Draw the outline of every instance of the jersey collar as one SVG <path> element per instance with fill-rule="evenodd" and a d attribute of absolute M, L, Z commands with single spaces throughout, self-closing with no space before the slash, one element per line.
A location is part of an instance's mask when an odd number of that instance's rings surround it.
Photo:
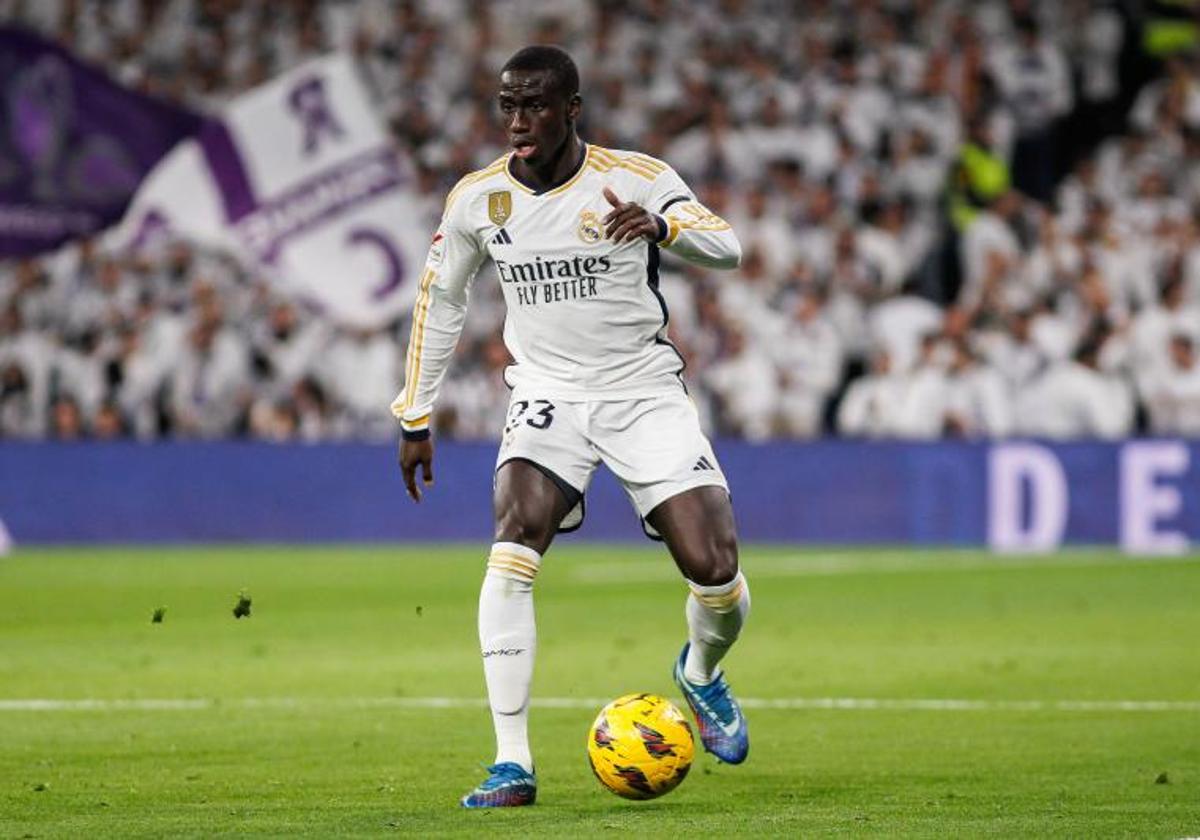
<path fill-rule="evenodd" d="M 505 174 L 510 181 L 522 191 L 534 197 L 540 197 L 558 194 L 565 191 L 575 184 L 586 170 L 588 162 L 592 155 L 592 145 L 585 143 L 585 153 L 581 158 L 576 168 L 559 184 L 537 192 L 523 183 L 512 174 L 511 165 L 514 158 L 514 153 L 510 153 L 504 167 Z"/>

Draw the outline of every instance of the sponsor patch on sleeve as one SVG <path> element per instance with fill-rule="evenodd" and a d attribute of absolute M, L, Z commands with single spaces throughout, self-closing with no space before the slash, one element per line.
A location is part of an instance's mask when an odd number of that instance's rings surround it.
<path fill-rule="evenodd" d="M 427 256 L 426 265 L 431 267 L 438 266 L 443 262 L 445 249 L 445 238 L 440 228 L 434 235 L 429 248 Z"/>

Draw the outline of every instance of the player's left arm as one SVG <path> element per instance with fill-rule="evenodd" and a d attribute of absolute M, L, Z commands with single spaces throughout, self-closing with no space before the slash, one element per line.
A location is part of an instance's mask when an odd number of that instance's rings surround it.
<path fill-rule="evenodd" d="M 711 268 L 732 269 L 740 264 L 741 246 L 730 225 L 696 200 L 690 189 L 674 170 L 658 161 L 653 161 L 659 171 L 641 202 L 624 202 L 608 187 L 603 193 L 614 209 L 605 217 L 606 235 L 617 242 L 645 238 L 693 263 Z"/>

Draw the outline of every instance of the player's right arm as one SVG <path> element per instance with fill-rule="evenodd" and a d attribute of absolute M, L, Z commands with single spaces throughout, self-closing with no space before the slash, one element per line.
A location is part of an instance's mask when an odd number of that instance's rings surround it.
<path fill-rule="evenodd" d="M 430 420 L 438 392 L 464 323 L 471 284 L 486 253 L 482 243 L 465 221 L 469 196 L 457 195 L 461 191 L 457 188 L 450 193 L 441 223 L 431 245 L 421 276 L 413 310 L 412 326 L 406 359 L 405 386 L 391 405 L 392 412 L 401 422 L 400 465 L 409 495 L 417 502 L 422 493 L 416 483 L 417 466 L 421 466 L 424 485 L 432 484 L 433 449 Z"/>

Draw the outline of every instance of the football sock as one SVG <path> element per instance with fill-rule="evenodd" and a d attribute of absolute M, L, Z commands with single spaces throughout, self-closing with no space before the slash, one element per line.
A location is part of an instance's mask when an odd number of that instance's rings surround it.
<path fill-rule="evenodd" d="M 498 542 L 492 546 L 480 595 L 478 625 L 487 688 L 497 741 L 496 763 L 515 761 L 529 771 L 533 770 L 527 732 L 528 705 L 536 644 L 536 631 L 532 587 L 542 559 L 538 552 L 516 543 Z"/>
<path fill-rule="evenodd" d="M 684 665 L 684 677 L 692 684 L 708 684 L 715 678 L 718 664 L 738 637 L 750 607 L 750 592 L 744 577 L 740 571 L 730 582 L 715 586 L 702 586 L 689 581 L 690 592 L 686 606 L 686 614 L 689 631 L 690 646 Z"/>

